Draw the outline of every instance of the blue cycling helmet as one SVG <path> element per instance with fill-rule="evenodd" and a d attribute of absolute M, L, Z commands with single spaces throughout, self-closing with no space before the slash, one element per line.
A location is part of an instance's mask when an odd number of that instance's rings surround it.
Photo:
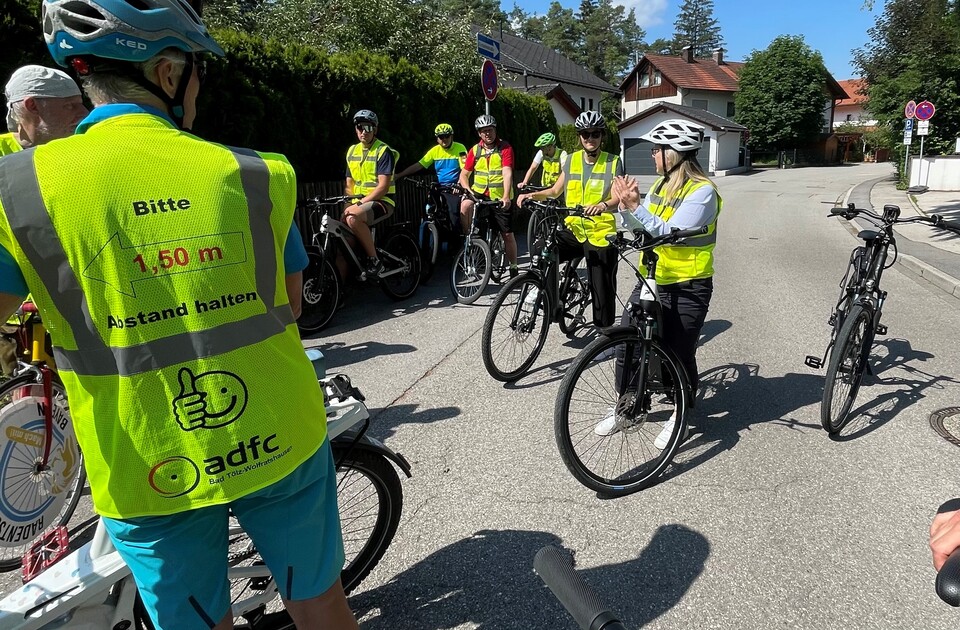
<path fill-rule="evenodd" d="M 53 58 L 60 66 L 67 66 L 69 58 L 85 56 L 134 63 L 147 61 L 167 48 L 175 48 L 188 53 L 209 52 L 222 57 L 225 52 L 212 38 L 198 15 L 186 0 L 43 0 L 41 17 L 44 39 Z"/>

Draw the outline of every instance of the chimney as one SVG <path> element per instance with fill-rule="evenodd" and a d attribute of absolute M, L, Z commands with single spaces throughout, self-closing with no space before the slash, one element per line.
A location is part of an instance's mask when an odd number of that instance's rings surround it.
<path fill-rule="evenodd" d="M 722 47 L 718 47 L 713 53 L 713 58 L 717 65 L 724 65 L 723 54 L 724 50 Z"/>
<path fill-rule="evenodd" d="M 690 44 L 682 48 L 681 57 L 688 63 L 693 63 L 694 61 L 693 52 L 693 48 Z"/>

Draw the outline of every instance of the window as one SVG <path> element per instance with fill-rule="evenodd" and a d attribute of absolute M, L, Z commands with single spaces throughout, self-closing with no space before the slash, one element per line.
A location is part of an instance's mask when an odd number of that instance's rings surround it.
<path fill-rule="evenodd" d="M 852 121 L 852 114 L 846 114 L 846 121 Z"/>
<path fill-rule="evenodd" d="M 731 117 L 735 116 L 735 102 L 727 102 L 727 109 L 726 113 L 727 117 Z"/>
<path fill-rule="evenodd" d="M 580 97 L 580 107 L 581 111 L 585 111 L 586 109 L 586 100 L 584 97 Z"/>
<path fill-rule="evenodd" d="M 653 81 L 653 85 L 660 85 L 662 81 L 661 73 L 659 70 L 655 70 L 654 73 Z"/>
<path fill-rule="evenodd" d="M 692 101 L 692 107 L 697 109 L 708 110 L 708 100 L 694 99 Z"/>
<path fill-rule="evenodd" d="M 589 109 L 592 110 L 594 109 L 594 101 L 591 97 L 589 100 Z"/>
<path fill-rule="evenodd" d="M 645 87 L 649 87 L 650 83 L 650 75 L 645 70 L 640 76 L 639 87 L 643 88 Z"/>

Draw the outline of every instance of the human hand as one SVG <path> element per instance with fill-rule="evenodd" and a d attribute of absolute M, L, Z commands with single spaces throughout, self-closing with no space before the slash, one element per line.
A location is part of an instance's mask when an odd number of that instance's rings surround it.
<path fill-rule="evenodd" d="M 619 197 L 620 202 L 623 206 L 632 210 L 640 206 L 640 195 L 638 183 L 634 178 L 626 176 L 618 176 L 614 179 L 612 187 L 615 195 Z"/>
<path fill-rule="evenodd" d="M 509 210 L 512 202 L 510 198 L 505 197 L 500 200 L 502 204 L 502 209 L 505 210 Z"/>
<path fill-rule="evenodd" d="M 583 208 L 583 214 L 587 216 L 595 216 L 603 213 L 606 209 L 603 204 L 595 204 Z"/>

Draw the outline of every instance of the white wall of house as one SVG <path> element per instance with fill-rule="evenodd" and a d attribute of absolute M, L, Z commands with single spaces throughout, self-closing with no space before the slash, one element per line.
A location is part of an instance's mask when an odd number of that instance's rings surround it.
<path fill-rule="evenodd" d="M 593 90 L 579 86 L 575 86 L 560 83 L 562 86 L 581 110 L 600 110 L 600 101 L 604 96 L 608 96 L 608 94 L 597 90 Z"/>
<path fill-rule="evenodd" d="M 870 116 L 862 106 L 858 104 L 846 105 L 837 106 L 833 125 L 834 129 L 845 124 L 851 124 L 859 126 L 873 126 L 877 125 L 878 121 Z"/>
<path fill-rule="evenodd" d="M 548 99 L 558 125 L 573 124 L 575 121 L 575 117 L 569 114 L 556 99 Z"/>
<path fill-rule="evenodd" d="M 664 102 L 682 105 L 680 94 L 668 97 L 661 97 L 636 101 L 627 101 L 621 98 L 622 107 L 625 119 L 629 118 L 639 113 L 648 109 L 659 102 Z"/>
<path fill-rule="evenodd" d="M 734 169 L 739 166 L 739 149 L 741 142 L 739 132 L 730 132 L 716 131 L 710 128 L 705 128 L 705 136 L 710 138 L 709 149 L 709 155 L 699 154 L 698 159 L 702 167 L 712 173 Z M 677 118 L 677 114 L 670 111 L 656 113 L 634 123 L 620 130 L 621 148 L 621 159 L 623 159 L 624 147 L 624 139 L 629 138 L 637 138 L 647 133 L 660 123 L 671 118 Z"/>
<path fill-rule="evenodd" d="M 625 119 L 648 109 L 659 102 L 665 102 L 692 107 L 697 107 L 726 118 L 733 119 L 732 115 L 728 113 L 728 104 L 734 102 L 735 93 L 703 90 L 685 89 L 680 89 L 680 94 L 669 97 L 662 97 L 637 101 L 630 101 L 622 100 Z"/>

